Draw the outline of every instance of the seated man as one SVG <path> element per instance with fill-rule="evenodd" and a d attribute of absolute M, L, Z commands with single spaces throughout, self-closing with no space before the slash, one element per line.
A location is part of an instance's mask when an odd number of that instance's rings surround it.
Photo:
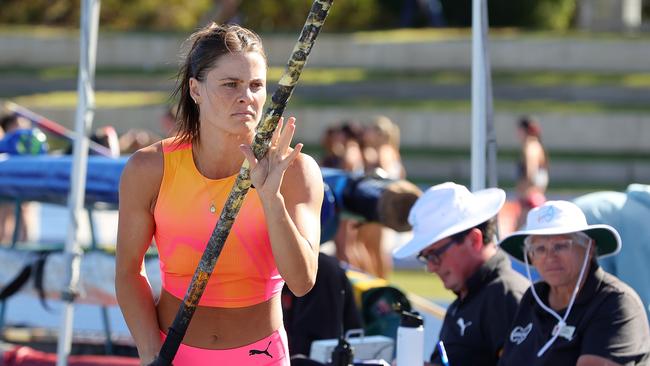
<path fill-rule="evenodd" d="M 429 188 L 416 202 L 409 213 L 409 221 L 413 227 L 413 239 L 395 250 L 394 257 L 401 258 L 415 256 L 427 265 L 427 270 L 438 275 L 446 288 L 454 292 L 458 297 L 448 308 L 440 333 L 440 340 L 444 343 L 450 365 L 496 365 L 508 335 L 509 327 L 520 299 L 528 285 L 524 277 L 514 271 L 507 256 L 498 249 L 494 240 L 496 230 L 495 217 L 505 203 L 505 192 L 497 188 L 486 189 L 472 193 L 464 186 L 449 182 Z M 436 365 L 443 365 L 440 354 L 437 349 L 431 356 L 431 362 Z"/>

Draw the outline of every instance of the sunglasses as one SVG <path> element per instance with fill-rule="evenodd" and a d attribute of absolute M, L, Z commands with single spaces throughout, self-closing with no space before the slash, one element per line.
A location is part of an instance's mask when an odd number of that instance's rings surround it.
<path fill-rule="evenodd" d="M 459 239 L 452 239 L 440 247 L 434 250 L 432 250 L 426 253 L 420 252 L 417 256 L 418 261 L 426 265 L 430 263 L 434 265 L 439 265 L 441 262 L 441 256 L 453 245 L 462 243 L 464 238 Z"/>

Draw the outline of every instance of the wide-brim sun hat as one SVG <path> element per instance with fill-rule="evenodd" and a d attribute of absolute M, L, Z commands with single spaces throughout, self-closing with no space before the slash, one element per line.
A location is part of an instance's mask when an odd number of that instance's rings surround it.
<path fill-rule="evenodd" d="M 602 224 L 588 225 L 585 215 L 576 204 L 568 201 L 547 201 L 546 203 L 529 211 L 524 229 L 513 233 L 499 243 L 500 247 L 518 261 L 524 262 L 524 239 L 531 235 L 558 235 L 582 232 L 594 240 L 597 250 L 596 255 L 600 258 L 617 254 L 621 247 L 621 240 L 617 231 L 611 226 Z"/>
<path fill-rule="evenodd" d="M 393 251 L 393 256 L 397 259 L 402 259 L 414 256 L 427 247 L 440 240 L 476 226 L 497 215 L 505 201 L 505 192 L 498 188 L 492 188 L 471 192 L 466 187 L 451 182 L 447 182 L 429 188 L 415 203 L 409 213 L 408 219 L 413 229 L 413 238 Z"/>

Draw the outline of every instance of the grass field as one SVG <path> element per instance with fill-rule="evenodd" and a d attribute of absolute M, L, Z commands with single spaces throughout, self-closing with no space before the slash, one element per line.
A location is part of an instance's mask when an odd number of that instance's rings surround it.
<path fill-rule="evenodd" d="M 471 108 L 471 100 L 455 100 L 413 99 L 403 100 L 363 97 L 340 99 L 309 99 L 294 97 L 292 101 L 292 106 L 322 108 L 334 107 L 355 108 L 376 108 L 389 106 L 393 108 L 407 110 L 423 110 L 453 112 L 469 112 Z M 630 103 L 613 103 L 578 101 L 536 100 L 525 100 L 523 101 L 495 101 L 495 111 L 524 112 L 543 112 L 569 115 L 577 113 L 584 114 L 617 113 L 633 113 L 650 114 L 650 105 Z M 125 91 L 97 91 L 96 96 L 96 107 L 101 108 L 114 108 L 135 107 L 149 105 L 162 105 L 168 102 L 169 93 L 157 91 Z M 31 107 L 52 108 L 73 108 L 76 104 L 76 91 L 56 91 L 53 92 L 19 96 L 10 99 L 19 104 Z"/>
<path fill-rule="evenodd" d="M 388 280 L 402 290 L 414 293 L 423 297 L 439 302 L 451 302 L 456 296 L 450 291 L 445 289 L 441 281 L 436 275 L 428 273 L 422 269 L 423 270 L 395 270 L 390 276 Z"/>
<path fill-rule="evenodd" d="M 327 68 L 312 67 L 304 69 L 299 82 L 304 85 L 329 85 L 337 83 L 354 83 L 374 81 L 389 81 L 398 80 L 439 85 L 462 85 L 471 83 L 471 74 L 464 70 L 417 70 L 405 71 L 377 70 L 355 67 Z M 645 88 L 650 87 L 650 72 L 611 72 L 527 70 L 523 72 L 493 70 L 492 75 L 493 82 L 498 85 L 503 83 L 541 87 L 546 86 L 608 86 L 638 88 Z M 29 67 L 14 65 L 12 66 L 0 66 L 0 75 L 24 75 L 42 80 L 77 79 L 77 68 L 73 66 Z M 130 77 L 173 80 L 176 72 L 175 68 L 155 68 L 151 69 L 135 68 L 100 67 L 95 71 L 98 78 L 106 77 L 111 78 Z M 268 74 L 269 83 L 277 83 L 285 67 L 270 67 Z"/>

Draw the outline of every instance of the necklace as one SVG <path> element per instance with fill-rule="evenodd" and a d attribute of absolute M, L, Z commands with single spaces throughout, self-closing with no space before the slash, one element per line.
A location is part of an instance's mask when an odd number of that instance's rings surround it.
<path fill-rule="evenodd" d="M 217 213 L 217 209 L 214 197 L 217 196 L 225 189 L 231 188 L 227 181 L 231 181 L 231 179 L 236 178 L 236 175 L 214 180 L 219 185 L 219 190 L 214 195 L 213 190 L 215 189 L 209 185 L 213 180 L 206 178 L 197 168 L 197 171 L 200 176 L 207 195 L 209 199 L 209 212 L 213 215 Z"/>
<path fill-rule="evenodd" d="M 214 215 L 215 214 L 217 210 L 214 201 L 213 195 L 211 191 L 209 183 L 210 181 L 198 168 L 195 164 L 197 174 L 199 175 L 205 191 L 209 199 L 209 212 Z"/>
<path fill-rule="evenodd" d="M 215 205 L 213 195 L 210 188 L 209 181 L 202 173 L 201 177 L 206 191 L 209 198 L 209 211 L 212 215 L 216 214 L 217 209 Z"/>

